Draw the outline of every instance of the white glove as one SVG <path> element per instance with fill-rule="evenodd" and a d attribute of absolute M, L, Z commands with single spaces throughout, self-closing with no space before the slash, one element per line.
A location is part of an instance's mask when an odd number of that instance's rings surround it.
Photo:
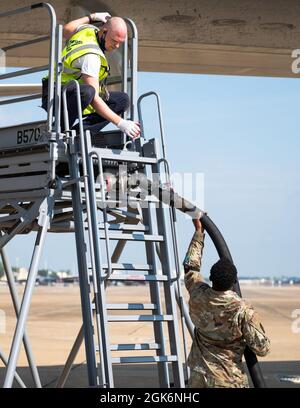
<path fill-rule="evenodd" d="M 105 12 L 96 12 L 91 14 L 90 15 L 90 20 L 93 22 L 101 22 L 106 23 L 109 18 L 111 18 L 111 15 L 109 13 Z"/>
<path fill-rule="evenodd" d="M 125 133 L 133 139 L 137 138 L 140 134 L 140 127 L 138 123 L 130 120 L 127 120 L 121 119 L 117 126 L 121 131 Z"/>

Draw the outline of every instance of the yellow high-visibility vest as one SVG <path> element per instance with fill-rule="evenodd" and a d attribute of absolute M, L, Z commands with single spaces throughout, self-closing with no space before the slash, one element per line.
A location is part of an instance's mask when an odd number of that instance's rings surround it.
<path fill-rule="evenodd" d="M 81 69 L 73 67 L 73 62 L 77 59 L 87 54 L 95 54 L 99 56 L 101 65 L 99 73 L 99 80 L 100 90 L 104 83 L 104 81 L 107 77 L 109 73 L 109 66 L 104 53 L 100 47 L 97 38 L 98 29 L 96 27 L 89 25 L 81 28 L 68 40 L 62 52 L 63 71 L 61 79 L 63 85 L 74 79 L 78 81 L 81 84 L 85 83 L 81 77 Z M 85 116 L 96 111 L 95 110 L 90 104 L 83 112 Z"/>

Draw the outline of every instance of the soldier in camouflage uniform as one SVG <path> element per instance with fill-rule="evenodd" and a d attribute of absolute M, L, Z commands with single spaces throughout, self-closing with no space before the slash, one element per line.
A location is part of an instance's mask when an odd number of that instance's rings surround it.
<path fill-rule="evenodd" d="M 185 284 L 190 296 L 189 303 L 190 315 L 195 327 L 194 338 L 188 360 L 188 364 L 191 370 L 191 374 L 188 387 L 193 388 L 228 387 L 245 388 L 249 386 L 247 377 L 243 369 L 242 358 L 246 345 L 259 356 L 265 356 L 270 351 L 270 342 L 266 335 L 258 315 L 254 310 L 253 307 L 232 290 L 237 278 L 237 271 L 232 262 L 225 258 L 220 259 L 211 269 L 210 276 L 212 287 L 205 283 L 200 271 L 204 240 L 204 232 L 200 220 L 193 220 L 196 230 L 191 242 L 184 260 L 185 278 Z"/>

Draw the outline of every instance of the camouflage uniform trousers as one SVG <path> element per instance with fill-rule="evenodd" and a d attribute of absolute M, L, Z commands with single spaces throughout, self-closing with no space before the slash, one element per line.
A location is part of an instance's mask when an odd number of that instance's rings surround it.
<path fill-rule="evenodd" d="M 187 388 L 249 388 L 249 386 L 248 381 L 245 381 L 245 383 L 241 385 L 223 382 L 222 381 L 211 378 L 207 378 L 206 376 L 199 372 L 194 370 L 190 370 L 190 377 L 188 383 Z"/>

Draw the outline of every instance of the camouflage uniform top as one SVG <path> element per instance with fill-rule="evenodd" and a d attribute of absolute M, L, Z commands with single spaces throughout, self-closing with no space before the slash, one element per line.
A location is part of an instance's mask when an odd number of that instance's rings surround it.
<path fill-rule="evenodd" d="M 195 327 L 195 335 L 188 361 L 189 368 L 202 375 L 207 387 L 248 387 L 248 381 L 242 365 L 242 358 L 246 344 L 259 356 L 264 356 L 269 352 L 270 342 L 266 335 L 258 316 L 253 307 L 231 290 L 223 291 L 215 291 L 208 284 L 204 283 L 203 278 L 200 273 L 201 261 L 204 243 L 204 234 L 200 231 L 196 231 L 193 237 L 184 261 L 185 275 L 185 284 L 190 296 L 189 303 L 190 315 Z"/>

